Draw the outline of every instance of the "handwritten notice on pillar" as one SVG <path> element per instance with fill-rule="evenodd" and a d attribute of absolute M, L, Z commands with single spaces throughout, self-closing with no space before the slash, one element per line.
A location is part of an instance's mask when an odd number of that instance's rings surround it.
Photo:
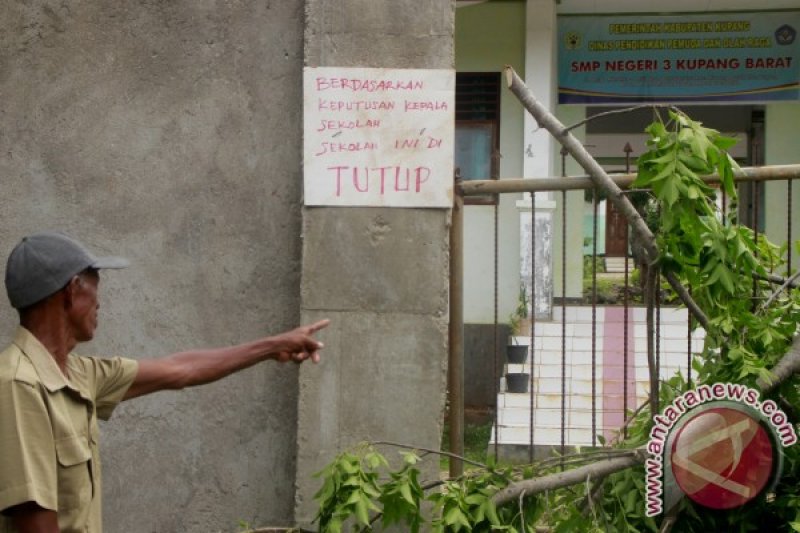
<path fill-rule="evenodd" d="M 453 190 L 454 130 L 454 70 L 438 70 L 311 67 L 304 69 L 304 204 L 313 206 L 451 207 Z"/>

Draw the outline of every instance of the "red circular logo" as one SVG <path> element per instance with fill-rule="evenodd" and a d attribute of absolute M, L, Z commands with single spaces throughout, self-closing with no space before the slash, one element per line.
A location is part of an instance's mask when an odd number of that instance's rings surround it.
<path fill-rule="evenodd" d="M 697 503 L 713 509 L 728 509 L 740 506 L 757 496 L 765 486 L 772 472 L 773 460 L 773 445 L 767 433 L 760 423 L 744 412 L 735 409 L 720 407 L 704 411 L 691 418 L 678 432 L 672 445 L 671 454 L 672 471 L 677 482 L 684 493 Z"/>

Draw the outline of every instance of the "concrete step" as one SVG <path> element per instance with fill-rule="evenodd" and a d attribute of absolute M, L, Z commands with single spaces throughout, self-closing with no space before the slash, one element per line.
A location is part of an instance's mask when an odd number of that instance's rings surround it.
<path fill-rule="evenodd" d="M 605 263 L 606 273 L 620 273 L 624 274 L 625 270 L 625 257 L 605 257 Z M 628 260 L 628 271 L 629 273 L 635 268 L 634 262 L 630 257 Z"/>

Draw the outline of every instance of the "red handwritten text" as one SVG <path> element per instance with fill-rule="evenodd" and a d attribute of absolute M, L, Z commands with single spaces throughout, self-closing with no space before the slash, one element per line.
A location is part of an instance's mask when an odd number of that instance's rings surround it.
<path fill-rule="evenodd" d="M 448 104 L 444 101 L 414 101 L 406 100 L 404 107 L 405 111 L 429 111 L 448 110 Z"/>
<path fill-rule="evenodd" d="M 423 90 L 423 82 L 419 80 L 390 80 L 362 79 L 339 78 L 335 77 L 316 77 L 316 84 L 317 91 L 334 90 L 347 90 L 355 92 L 404 91 Z"/>
<path fill-rule="evenodd" d="M 360 120 L 362 119 L 344 120 L 323 120 L 320 121 L 320 125 L 317 129 L 318 132 L 327 131 L 348 130 L 370 128 L 379 128 L 381 124 L 381 120 L 374 119 Z"/>
<path fill-rule="evenodd" d="M 368 110 L 389 111 L 394 110 L 395 106 L 395 102 L 390 100 L 372 100 L 350 101 L 333 100 L 319 99 L 318 106 L 318 110 L 337 111 L 364 111 Z"/>
<path fill-rule="evenodd" d="M 322 142 L 319 151 L 314 154 L 316 157 L 330 153 L 354 152 L 372 151 L 378 149 L 378 144 L 374 142 Z"/>
<path fill-rule="evenodd" d="M 413 167 L 391 166 L 373 167 L 341 166 L 327 167 L 335 177 L 335 193 L 337 197 L 341 196 L 343 188 L 353 185 L 351 190 L 361 193 L 368 193 L 371 187 L 378 187 L 379 194 L 383 195 L 392 192 L 408 192 L 421 193 L 422 185 L 430 179 L 431 169 L 423 166 Z"/>

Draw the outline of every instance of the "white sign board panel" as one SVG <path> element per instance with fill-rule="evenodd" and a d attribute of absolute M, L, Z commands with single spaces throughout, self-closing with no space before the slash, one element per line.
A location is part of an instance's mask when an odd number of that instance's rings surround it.
<path fill-rule="evenodd" d="M 454 126 L 454 70 L 443 70 L 307 67 L 304 71 L 304 198 L 307 206 L 451 207 L 453 190 Z"/>

